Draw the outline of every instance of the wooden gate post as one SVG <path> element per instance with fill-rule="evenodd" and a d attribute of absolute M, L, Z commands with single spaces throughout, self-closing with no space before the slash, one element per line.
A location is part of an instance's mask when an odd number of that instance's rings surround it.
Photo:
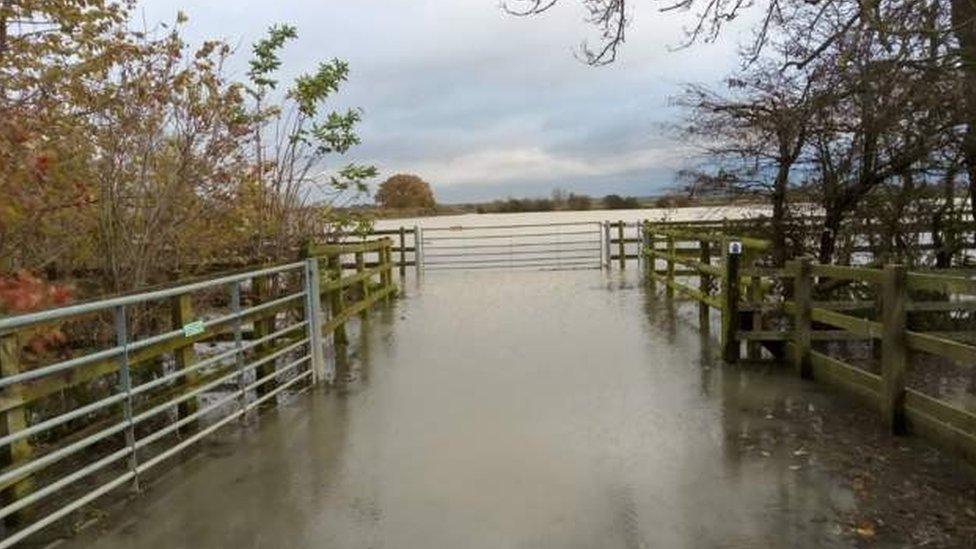
<path fill-rule="evenodd" d="M 192 297 L 189 293 L 173 297 L 171 302 L 172 322 L 173 329 L 180 329 L 184 326 L 194 321 L 194 315 L 192 303 Z M 174 351 L 175 366 L 179 370 L 183 370 L 195 364 L 197 360 L 193 342 L 178 348 Z M 182 419 L 196 412 L 198 408 L 198 399 L 194 397 L 178 405 L 178 418 Z M 199 377 L 199 371 L 194 371 L 183 375 L 182 384 L 188 390 L 197 384 Z M 191 421 L 180 431 L 185 433 L 195 431 L 197 427 L 197 421 Z"/>
<path fill-rule="evenodd" d="M 644 266 L 646 275 L 646 281 L 651 292 L 656 292 L 657 282 L 656 277 L 657 261 L 656 252 L 657 244 L 656 246 L 657 239 L 650 222 L 645 219 L 644 226 L 644 236 L 646 249 L 644 253 L 645 255 L 645 262 Z"/>
<path fill-rule="evenodd" d="M 329 292 L 329 301 L 330 317 L 333 319 L 340 317 L 344 312 L 344 305 L 343 288 L 337 287 Z M 334 283 L 338 283 L 342 277 L 342 262 L 340 253 L 333 255 L 329 255 L 327 259 L 327 269 L 330 274 L 330 282 Z M 341 322 L 333 328 L 333 339 L 335 347 L 345 347 L 348 343 L 348 338 L 345 327 L 345 323 Z"/>
<path fill-rule="evenodd" d="M 761 277 L 755 275 L 750 277 L 750 283 L 748 287 L 747 300 L 752 306 L 750 329 L 753 331 L 762 331 L 762 303 L 763 299 L 761 281 Z M 749 339 L 746 344 L 747 350 L 747 358 L 750 360 L 759 360 L 761 357 L 761 344 L 759 340 Z"/>
<path fill-rule="evenodd" d="M 382 291 L 388 292 L 384 295 L 386 303 L 390 301 L 392 294 L 388 289 L 393 285 L 392 278 L 392 240 L 385 238 L 379 252 L 379 262 L 381 270 L 381 281 Z"/>
<path fill-rule="evenodd" d="M 667 236 L 667 251 L 666 274 L 666 296 L 669 298 L 673 298 L 675 293 L 674 286 L 675 280 L 675 263 L 674 259 L 676 254 L 675 239 L 673 235 L 669 234 Z"/>
<path fill-rule="evenodd" d="M 386 278 L 387 256 L 387 248 L 385 243 L 385 239 L 382 239 L 376 254 L 377 256 L 376 265 L 380 272 L 379 277 L 379 289 L 381 290 L 385 288 L 387 284 Z"/>
<path fill-rule="evenodd" d="M 623 220 L 618 220 L 618 240 L 619 260 L 620 269 L 624 271 L 626 264 L 625 229 L 625 225 Z"/>
<path fill-rule="evenodd" d="M 740 254 L 730 253 L 728 241 L 724 241 L 726 245 L 723 254 L 725 266 L 723 279 L 722 308 L 722 339 L 723 357 L 726 362 L 733 363 L 738 361 L 740 351 L 737 336 L 739 325 L 739 270 Z"/>
<path fill-rule="evenodd" d="M 4 412 L 0 424 L 0 434 L 7 435 L 23 430 L 27 427 L 27 417 L 20 384 L 13 384 L 1 390 L 3 395 L 18 404 Z M 17 333 L 0 335 L 0 376 L 9 377 L 20 373 L 20 342 Z M 28 436 L 12 443 L 2 452 L 10 467 L 16 467 L 30 460 L 33 455 L 33 449 Z M 3 499 L 8 503 L 24 498 L 33 491 L 34 481 L 33 476 L 26 476 L 5 490 Z M 6 523 L 11 526 L 17 526 L 29 520 L 29 510 L 25 509 L 11 515 L 7 518 Z"/>
<path fill-rule="evenodd" d="M 791 264 L 793 274 L 795 314 L 794 319 L 793 342 L 795 352 L 794 364 L 801 377 L 807 379 L 812 378 L 811 350 L 812 332 L 812 266 L 810 258 L 803 258 Z"/>
<path fill-rule="evenodd" d="M 635 224 L 636 230 L 637 250 L 637 261 L 638 269 L 642 268 L 646 259 L 644 255 L 644 250 L 646 237 L 644 229 L 645 225 L 645 220 L 638 220 Z"/>
<path fill-rule="evenodd" d="M 400 249 L 399 256 L 399 275 L 402 280 L 405 276 L 406 270 L 406 230 L 404 226 L 400 226 L 399 231 L 399 245 Z"/>
<path fill-rule="evenodd" d="M 703 301 L 699 301 L 699 330 L 706 331 L 710 329 L 710 305 Z M 699 271 L 699 291 L 706 297 L 711 294 L 712 278 L 711 274 L 703 271 Z M 711 263 L 711 256 L 710 241 L 706 240 L 700 240 L 699 245 L 700 251 L 699 256 L 699 260 L 703 266 L 709 266 Z"/>
<path fill-rule="evenodd" d="M 885 265 L 882 289 L 882 320 L 883 324 L 882 339 L 882 410 L 886 424 L 894 434 L 905 433 L 905 416 L 904 411 L 906 362 L 907 356 L 906 317 L 906 268 L 902 265 Z"/>

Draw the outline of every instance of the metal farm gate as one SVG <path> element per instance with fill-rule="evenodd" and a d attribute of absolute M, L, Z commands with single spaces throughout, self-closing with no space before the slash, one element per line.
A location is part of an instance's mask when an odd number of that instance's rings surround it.
<path fill-rule="evenodd" d="M 423 269 L 427 271 L 457 269 L 524 268 L 547 269 L 566 269 L 599 268 L 606 264 L 605 233 L 604 224 L 599 222 L 568 222 L 562 223 L 440 227 L 422 229 L 419 240 Z"/>

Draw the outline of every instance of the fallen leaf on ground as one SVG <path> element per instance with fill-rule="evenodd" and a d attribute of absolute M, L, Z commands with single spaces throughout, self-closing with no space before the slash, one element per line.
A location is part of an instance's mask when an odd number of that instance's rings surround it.
<path fill-rule="evenodd" d="M 855 530 L 860 537 L 869 539 L 875 537 L 875 529 L 873 524 L 869 521 L 863 521 L 859 523 Z"/>

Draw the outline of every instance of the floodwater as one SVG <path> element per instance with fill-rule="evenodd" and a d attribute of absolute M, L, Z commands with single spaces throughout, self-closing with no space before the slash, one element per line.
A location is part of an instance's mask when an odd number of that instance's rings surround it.
<path fill-rule="evenodd" d="M 716 344 L 639 285 L 636 268 L 624 273 L 589 270 L 556 272 L 430 272 L 418 283 L 408 279 L 406 296 L 387 309 L 373 312 L 339 388 L 318 390 L 203 445 L 203 455 L 178 465 L 143 495 L 66 545 L 74 547 L 357 548 L 649 548 L 850 546 L 832 518 L 856 505 L 852 492 L 809 463 L 806 450 L 786 440 L 770 452 L 747 452 L 740 441 L 750 433 L 772 433 L 781 427 L 771 412 L 803 396 L 804 402 L 836 401 L 812 383 L 802 383 L 789 374 L 722 366 L 714 358 Z"/>
<path fill-rule="evenodd" d="M 494 225 L 562 223 L 586 223 L 622 220 L 629 223 L 641 220 L 660 221 L 720 221 L 726 219 L 753 218 L 771 213 L 769 207 L 759 204 L 754 205 L 735 205 L 676 208 L 649 208 L 629 210 L 598 210 L 504 213 L 466 214 L 410 218 L 382 219 L 376 221 L 376 228 L 383 229 L 418 226 L 423 228 L 461 226 L 470 227 Z"/>

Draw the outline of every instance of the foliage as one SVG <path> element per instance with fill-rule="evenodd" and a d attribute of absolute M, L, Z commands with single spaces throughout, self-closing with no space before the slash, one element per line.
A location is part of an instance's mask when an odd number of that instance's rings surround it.
<path fill-rule="evenodd" d="M 45 308 L 61 306 L 67 304 L 72 298 L 72 289 L 64 285 L 49 283 L 26 271 L 20 271 L 9 276 L 0 276 L 0 314 L 19 314 Z M 24 346 L 35 355 L 42 354 L 65 343 L 66 337 L 59 328 L 42 326 L 33 328 L 23 338 Z"/>
<path fill-rule="evenodd" d="M 31 271 L 49 279 L 78 278 L 89 291 L 123 291 L 222 266 L 292 258 L 301 240 L 335 227 L 363 226 L 369 221 L 340 207 L 364 194 L 376 168 L 348 163 L 331 172 L 326 169 L 330 158 L 347 154 L 360 141 L 354 130 L 362 115 L 359 111 L 332 112 L 326 106 L 349 76 L 348 66 L 340 60 L 327 61 L 278 90 L 281 49 L 298 35 L 294 26 L 276 25 L 254 45 L 246 82 L 229 77 L 224 66 L 235 53 L 228 43 L 212 39 L 191 50 L 181 37 L 188 20 L 181 13 L 174 23 L 135 31 L 132 1 L 68 0 L 61 2 L 5 0 L 0 5 L 0 195 L 0 274 Z M 21 274 L 6 277 L 23 281 Z"/>
<path fill-rule="evenodd" d="M 551 199 L 533 199 L 529 198 L 523 199 L 510 198 L 503 200 L 497 200 L 486 206 L 479 207 L 479 213 L 520 213 L 529 212 L 552 211 L 556 209 L 555 205 Z"/>
<path fill-rule="evenodd" d="M 553 190 L 551 197 L 553 208 L 557 210 L 564 210 L 577 211 L 590 210 L 592 207 L 592 199 L 588 196 L 566 191 L 558 188 Z"/>
<path fill-rule="evenodd" d="M 17 314 L 51 306 L 63 305 L 70 301 L 72 292 L 67 286 L 48 283 L 26 271 L 20 271 L 8 277 L 0 278 L 0 313 L 9 314 Z"/>
<path fill-rule="evenodd" d="M 592 199 L 590 196 L 581 194 L 570 193 L 566 199 L 565 209 L 576 211 L 592 210 Z"/>
<path fill-rule="evenodd" d="M 416 208 L 434 208 L 436 204 L 433 193 L 429 184 L 418 176 L 407 174 L 396 174 L 389 178 L 380 185 L 375 197 L 376 202 L 382 207 L 393 209 Z"/>
<path fill-rule="evenodd" d="M 605 195 L 602 200 L 604 208 L 613 210 L 620 209 L 640 209 L 640 204 L 636 197 L 625 197 L 615 194 Z"/>
<path fill-rule="evenodd" d="M 665 196 L 660 196 L 654 200 L 654 208 L 668 209 L 687 207 L 693 204 L 692 200 L 689 196 L 683 195 L 667 195 Z"/>

